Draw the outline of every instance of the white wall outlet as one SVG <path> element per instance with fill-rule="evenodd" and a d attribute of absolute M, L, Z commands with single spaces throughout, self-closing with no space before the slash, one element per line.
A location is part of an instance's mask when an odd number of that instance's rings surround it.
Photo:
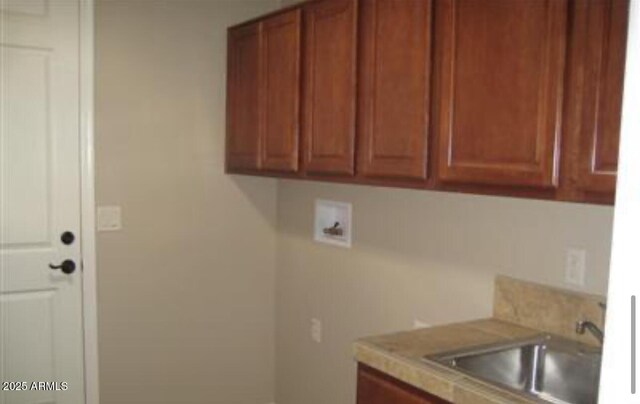
<path fill-rule="evenodd" d="M 414 319 L 413 322 L 413 328 L 416 329 L 428 328 L 432 326 L 430 324 L 419 319 Z"/>
<path fill-rule="evenodd" d="M 121 212 L 121 206 L 97 206 L 96 225 L 98 231 L 117 231 L 122 229 Z"/>
<path fill-rule="evenodd" d="M 351 247 L 352 235 L 352 205 L 349 203 L 339 202 L 317 199 L 315 205 L 314 237 L 315 241 L 339 246 L 349 248 Z"/>
<path fill-rule="evenodd" d="M 321 343 L 322 341 L 322 324 L 321 320 L 316 318 L 312 318 L 311 321 L 310 333 L 311 337 L 312 340 L 317 343 Z"/>
<path fill-rule="evenodd" d="M 567 250 L 566 255 L 565 282 L 570 285 L 582 287 L 585 285 L 586 269 L 586 250 L 582 249 L 571 248 Z"/>

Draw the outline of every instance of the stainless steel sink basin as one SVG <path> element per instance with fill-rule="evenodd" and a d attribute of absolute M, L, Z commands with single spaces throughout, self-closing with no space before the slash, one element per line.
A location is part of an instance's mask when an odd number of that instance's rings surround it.
<path fill-rule="evenodd" d="M 597 403 L 601 353 L 599 349 L 558 337 L 544 335 L 536 338 L 492 345 L 452 352 L 425 358 L 438 362 L 474 377 L 529 396 L 553 403 L 586 404 Z"/>

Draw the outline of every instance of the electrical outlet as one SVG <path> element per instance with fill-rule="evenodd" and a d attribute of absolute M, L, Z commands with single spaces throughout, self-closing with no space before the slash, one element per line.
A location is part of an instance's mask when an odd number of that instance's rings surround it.
<path fill-rule="evenodd" d="M 311 325 L 310 330 L 311 338 L 314 342 L 319 343 L 323 342 L 322 341 L 322 324 L 321 320 L 316 318 L 312 318 L 311 321 Z"/>
<path fill-rule="evenodd" d="M 581 287 L 584 287 L 586 274 L 586 250 L 582 249 L 572 249 L 567 249 L 566 256 L 565 282 L 570 285 Z"/>
<path fill-rule="evenodd" d="M 428 328 L 432 326 L 431 325 L 419 319 L 414 319 L 413 322 L 413 328 L 416 329 Z"/>

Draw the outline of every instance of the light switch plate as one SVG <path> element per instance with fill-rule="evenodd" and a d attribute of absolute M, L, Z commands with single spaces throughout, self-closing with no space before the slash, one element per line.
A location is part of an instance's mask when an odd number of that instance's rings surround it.
<path fill-rule="evenodd" d="M 96 222 L 98 232 L 99 231 L 117 231 L 122 229 L 121 212 L 121 206 L 99 206 L 97 209 Z"/>
<path fill-rule="evenodd" d="M 343 247 L 350 248 L 352 239 L 352 205 L 348 203 L 317 199 L 315 205 L 314 237 L 315 241 Z"/>

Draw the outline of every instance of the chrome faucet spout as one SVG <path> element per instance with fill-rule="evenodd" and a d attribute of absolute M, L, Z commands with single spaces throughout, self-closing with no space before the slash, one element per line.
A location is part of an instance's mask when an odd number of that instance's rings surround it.
<path fill-rule="evenodd" d="M 576 334 L 583 335 L 588 330 L 601 344 L 603 343 L 604 335 L 603 331 L 595 324 L 590 321 L 578 321 L 576 324 Z"/>

